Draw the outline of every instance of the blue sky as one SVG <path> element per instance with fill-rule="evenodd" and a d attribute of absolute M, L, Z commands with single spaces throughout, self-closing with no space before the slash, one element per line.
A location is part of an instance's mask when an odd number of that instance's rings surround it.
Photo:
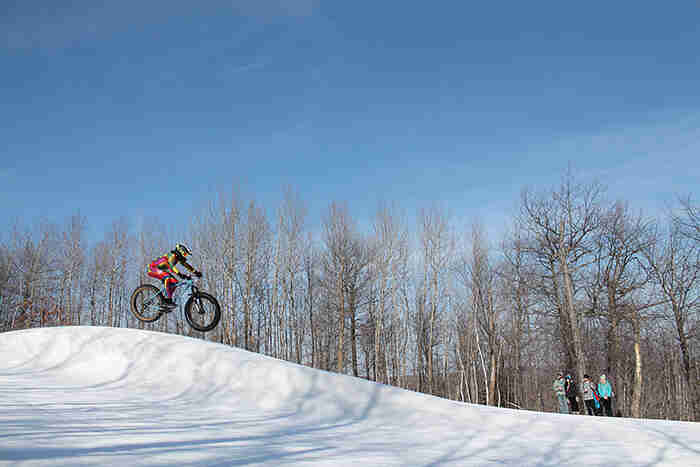
<path fill-rule="evenodd" d="M 652 214 L 679 195 L 696 194 L 700 178 L 699 5 L 695 0 L 662 3 L 616 2 L 444 2 L 259 0 L 192 2 L 127 0 L 100 5 L 88 1 L 4 2 L 0 19 L 0 103 L 0 201 L 3 226 L 17 218 L 28 224 L 42 218 L 59 222 L 79 210 L 97 237 L 116 218 L 160 217 L 165 224 L 186 218 L 223 192 L 238 191 L 244 199 L 255 199 L 272 211 L 289 185 L 309 204 L 313 222 L 331 201 L 347 202 L 352 214 L 361 219 L 372 215 L 379 201 L 394 202 L 408 212 L 439 202 L 462 220 L 476 217 L 496 225 L 510 214 L 524 186 L 543 188 L 556 184 L 570 163 L 578 176 L 607 184 L 610 194 Z"/>

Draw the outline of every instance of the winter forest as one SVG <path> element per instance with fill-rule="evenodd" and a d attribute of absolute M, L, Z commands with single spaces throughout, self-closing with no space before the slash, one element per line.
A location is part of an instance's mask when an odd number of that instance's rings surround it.
<path fill-rule="evenodd" d="M 460 401 L 540 411 L 557 411 L 551 384 L 558 370 L 570 372 L 581 382 L 584 374 L 609 376 L 615 395 L 615 409 L 625 417 L 700 421 L 700 208 L 692 196 L 683 195 L 660 217 L 649 216 L 627 201 L 609 199 L 603 185 L 581 181 L 569 173 L 551 187 L 524 188 L 508 227 L 496 235 L 479 222 L 455 222 L 447 207 L 433 206 L 409 215 L 398 205 L 380 204 L 373 219 L 360 223 L 347 203 L 330 201 L 319 223 L 311 223 L 305 201 L 288 188 L 277 206 L 264 206 L 252 199 L 222 195 L 191 216 L 183 215 L 185 234 L 175 238 L 155 219 L 137 232 L 128 216 L 116 219 L 102 241 L 89 242 L 86 233 L 90 220 L 77 213 L 60 224 L 16 222 L 0 234 L 0 331 L 40 327 L 80 325 L 142 328 L 210 340 L 297 363 Z M 129 311 L 130 294 L 139 283 L 154 281 L 146 275 L 146 265 L 182 240 L 193 250 L 192 264 L 204 272 L 200 287 L 219 298 L 224 316 L 216 329 L 203 335 L 187 326 L 180 308 L 149 325 L 137 321 Z"/>

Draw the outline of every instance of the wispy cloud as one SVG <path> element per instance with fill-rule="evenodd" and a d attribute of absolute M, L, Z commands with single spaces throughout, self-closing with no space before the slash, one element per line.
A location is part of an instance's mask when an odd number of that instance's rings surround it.
<path fill-rule="evenodd" d="M 268 62 L 255 62 L 247 64 L 236 66 L 232 66 L 226 70 L 226 73 L 233 74 L 242 73 L 250 71 L 262 69 L 268 65 Z"/>
<path fill-rule="evenodd" d="M 182 16 L 190 16 L 194 7 L 192 3 L 181 0 L 142 2 L 134 0 L 124 0 L 117 3 L 96 3 L 85 1 L 79 1 L 61 5 L 35 6 L 30 2 L 21 3 L 19 7 L 8 9 L 0 19 L 0 47 L 12 50 L 45 49 L 65 48 L 84 41 L 94 41 L 114 34 L 127 32 L 137 23 L 161 22 L 163 17 Z M 320 0 L 217 0 L 196 7 L 200 15 L 205 8 L 210 15 L 242 15 L 256 17 L 261 19 L 280 18 L 301 18 L 314 15 L 318 10 Z"/>
<path fill-rule="evenodd" d="M 651 170 L 655 167 L 678 167 L 678 163 L 684 163 L 689 171 L 700 171 L 698 154 L 700 150 L 700 112 L 671 115 L 660 115 L 647 122 L 607 128 L 596 133 L 563 139 L 558 142 L 560 153 L 564 154 L 593 156 L 594 160 L 604 164 L 605 169 L 601 173 L 626 169 L 633 173 L 641 167 Z"/>
<path fill-rule="evenodd" d="M 257 16 L 268 17 L 290 16 L 291 17 L 306 17 L 311 16 L 317 12 L 320 4 L 320 0 L 234 0 L 232 3 L 234 9 L 244 14 Z"/>
<path fill-rule="evenodd" d="M 0 168 L 0 179 L 5 179 L 12 178 L 16 176 L 16 170 L 11 168 Z"/>
<path fill-rule="evenodd" d="M 32 9 L 24 8 L 19 11 L 12 11 L 0 21 L 0 28 L 3 32 L 0 38 L 3 47 L 11 50 L 45 48 L 62 48 L 84 40 L 94 40 L 103 32 L 116 29 L 118 16 L 116 11 L 109 11 L 105 8 L 85 4 L 78 7 L 44 7 Z"/>
<path fill-rule="evenodd" d="M 634 202 L 653 210 L 664 206 L 667 202 L 684 193 L 697 191 L 697 181 L 700 177 L 700 112 L 680 112 L 666 112 L 651 116 L 643 122 L 622 124 L 592 133 L 570 135 L 538 150 L 543 157 L 556 162 L 557 166 L 565 168 L 566 161 L 571 162 L 575 175 L 585 180 L 598 180 L 608 187 L 609 195 Z"/>
<path fill-rule="evenodd" d="M 263 69 L 271 63 L 268 61 L 261 61 L 259 62 L 254 62 L 246 64 L 238 65 L 233 65 L 225 67 L 217 73 L 217 77 L 221 80 L 226 80 L 232 78 L 236 75 L 244 74 L 250 72 Z"/>

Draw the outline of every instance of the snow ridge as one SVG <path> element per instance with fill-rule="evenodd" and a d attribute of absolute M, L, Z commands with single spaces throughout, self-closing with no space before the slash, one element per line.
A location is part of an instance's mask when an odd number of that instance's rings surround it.
<path fill-rule="evenodd" d="M 181 336 L 131 329 L 79 326 L 23 330 L 0 334 L 0 465 L 357 465 L 568 465 L 681 466 L 700 465 L 700 425 L 696 423 L 556 415 L 463 404 L 342 375 L 316 370 L 227 346 Z"/>

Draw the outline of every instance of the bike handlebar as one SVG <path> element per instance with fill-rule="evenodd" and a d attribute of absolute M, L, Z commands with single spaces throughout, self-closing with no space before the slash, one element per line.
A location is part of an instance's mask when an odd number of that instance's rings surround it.
<path fill-rule="evenodd" d="M 192 275 L 182 274 L 178 274 L 179 277 L 184 280 L 193 280 L 193 276 Z M 202 276 L 202 274 L 200 273 L 198 274 L 192 274 L 197 278 L 201 278 Z"/>

